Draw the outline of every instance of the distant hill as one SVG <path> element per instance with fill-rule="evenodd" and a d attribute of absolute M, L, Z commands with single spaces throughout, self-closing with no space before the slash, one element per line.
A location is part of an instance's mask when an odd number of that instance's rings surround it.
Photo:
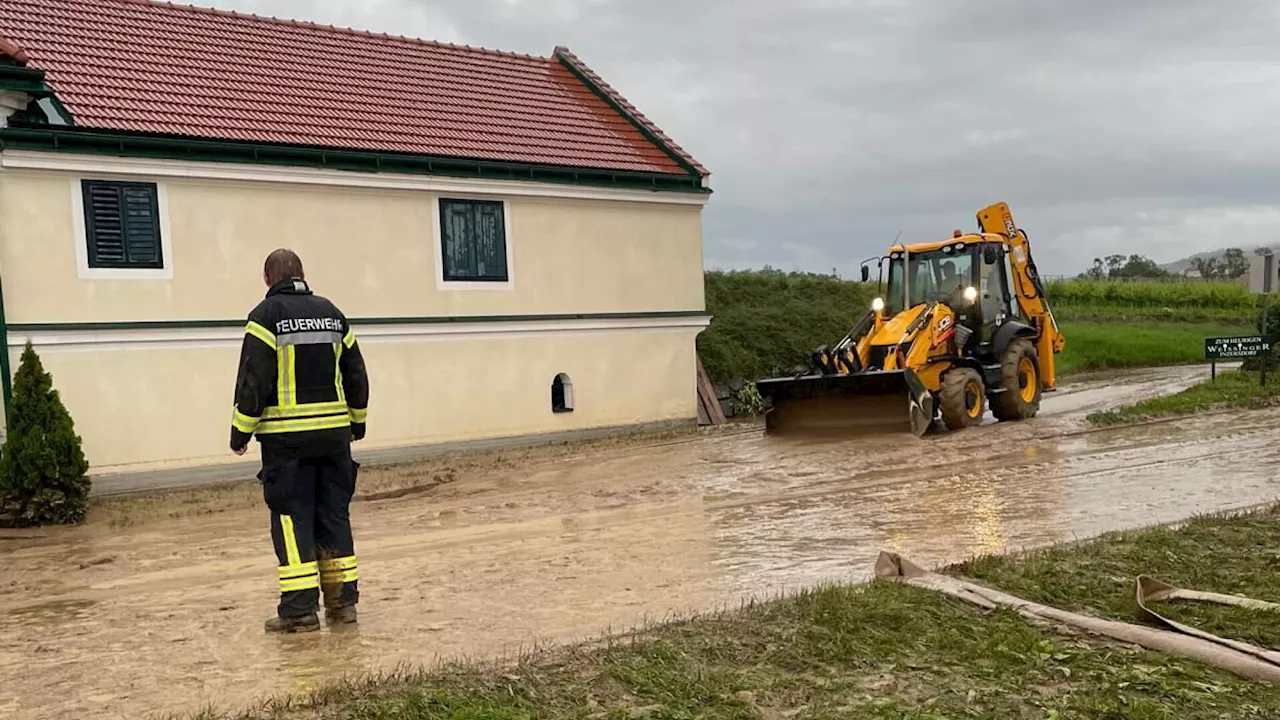
<path fill-rule="evenodd" d="M 1221 248 L 1216 250 L 1199 253 L 1176 261 L 1159 265 L 1160 268 L 1173 273 L 1181 273 L 1194 266 L 1195 261 L 1203 259 L 1222 259 L 1227 248 Z M 1248 256 L 1252 255 L 1259 245 L 1239 245 L 1240 249 Z M 1280 245 L 1271 245 L 1271 249 L 1280 253 Z"/>

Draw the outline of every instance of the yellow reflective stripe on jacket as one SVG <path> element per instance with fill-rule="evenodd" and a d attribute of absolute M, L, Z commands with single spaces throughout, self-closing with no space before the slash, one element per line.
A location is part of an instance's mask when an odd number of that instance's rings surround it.
<path fill-rule="evenodd" d="M 343 339 L 343 345 L 347 348 L 351 348 L 355 343 L 356 339 L 354 333 L 354 329 L 349 327 L 347 332 Z"/>
<path fill-rule="evenodd" d="M 297 391 L 296 366 L 296 346 L 292 345 L 288 347 L 288 358 L 286 366 L 287 373 L 285 378 L 285 382 L 289 395 L 289 405 L 294 405 L 298 404 Z"/>
<path fill-rule="evenodd" d="M 279 349 L 277 356 L 277 381 L 278 385 L 277 402 L 278 406 L 291 406 L 297 403 L 296 369 L 295 364 L 296 359 L 295 346 L 289 344 Z"/>
<path fill-rule="evenodd" d="M 344 414 L 314 418 L 284 419 L 265 421 L 260 424 L 257 430 L 258 435 L 276 434 L 294 432 L 302 432 L 335 429 L 350 426 L 349 417 Z"/>
<path fill-rule="evenodd" d="M 339 401 L 345 404 L 345 393 L 341 369 L 341 356 L 343 349 L 342 343 L 334 343 L 335 361 L 335 387 L 337 395 Z"/>
<path fill-rule="evenodd" d="M 287 346 L 277 351 L 277 371 L 276 375 L 277 389 L 277 405 L 282 406 L 289 405 L 288 401 L 286 385 L 286 365 L 288 357 L 288 351 L 291 346 Z"/>
<path fill-rule="evenodd" d="M 261 419 L 251 417 L 240 412 L 236 408 L 233 412 L 232 423 L 233 427 L 241 432 L 248 434 L 253 434 Z"/>
<path fill-rule="evenodd" d="M 347 413 L 347 406 L 345 402 L 323 402 L 319 403 L 309 403 L 285 407 L 273 406 L 265 408 L 262 421 L 324 415 L 338 415 Z"/>
<path fill-rule="evenodd" d="M 361 409 L 351 408 L 349 411 L 350 421 L 356 423 L 366 423 L 368 410 L 366 409 Z"/>
<path fill-rule="evenodd" d="M 273 349 L 277 348 L 276 336 L 260 324 L 253 321 L 249 321 L 246 326 L 245 333 L 259 339 Z"/>

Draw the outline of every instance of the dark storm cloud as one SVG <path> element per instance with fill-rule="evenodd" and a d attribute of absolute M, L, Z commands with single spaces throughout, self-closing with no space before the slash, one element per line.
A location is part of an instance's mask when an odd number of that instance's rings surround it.
<path fill-rule="evenodd" d="M 1046 274 L 1077 272 L 1096 255 L 1138 252 L 1169 261 L 1195 251 L 1272 240 L 1280 217 L 1280 138 L 1272 128 L 1280 106 L 1280 6 L 1259 0 L 1072 0 L 869 0 L 861 3 L 826 0 L 372 0 L 214 0 L 225 7 L 538 54 L 566 44 L 712 170 L 715 195 L 705 213 L 708 267 L 773 266 L 849 273 L 901 231 L 906 239 L 931 238 L 974 225 L 973 212 L 990 201 L 1005 199 L 1036 242 L 1038 260 Z"/>

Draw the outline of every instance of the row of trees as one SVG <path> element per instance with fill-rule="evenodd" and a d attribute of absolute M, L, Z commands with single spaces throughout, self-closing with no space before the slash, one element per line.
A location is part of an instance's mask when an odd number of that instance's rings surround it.
<path fill-rule="evenodd" d="M 1091 279 L 1161 279 L 1174 277 L 1175 273 L 1170 272 L 1162 268 L 1154 261 L 1147 257 L 1135 254 L 1127 256 L 1116 254 L 1101 258 L 1095 258 L 1092 267 L 1082 275 Z M 1251 264 L 1242 249 L 1231 248 L 1226 250 L 1221 258 L 1215 257 L 1196 258 L 1191 264 L 1202 278 L 1207 280 L 1236 279 L 1248 274 Z"/>
<path fill-rule="evenodd" d="M 1250 263 L 1243 251 L 1237 248 L 1231 248 L 1226 250 L 1222 259 L 1212 257 L 1196 259 L 1193 264 L 1204 279 L 1236 279 L 1248 274 L 1250 269 Z"/>

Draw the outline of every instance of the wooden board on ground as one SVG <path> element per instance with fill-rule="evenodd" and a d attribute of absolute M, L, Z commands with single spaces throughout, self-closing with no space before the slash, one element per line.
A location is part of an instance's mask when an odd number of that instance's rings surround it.
<path fill-rule="evenodd" d="M 699 355 L 697 361 L 697 387 L 698 409 L 698 421 L 700 425 L 719 425 L 726 423 L 726 418 L 716 393 L 714 386 L 706 372 Z"/>

